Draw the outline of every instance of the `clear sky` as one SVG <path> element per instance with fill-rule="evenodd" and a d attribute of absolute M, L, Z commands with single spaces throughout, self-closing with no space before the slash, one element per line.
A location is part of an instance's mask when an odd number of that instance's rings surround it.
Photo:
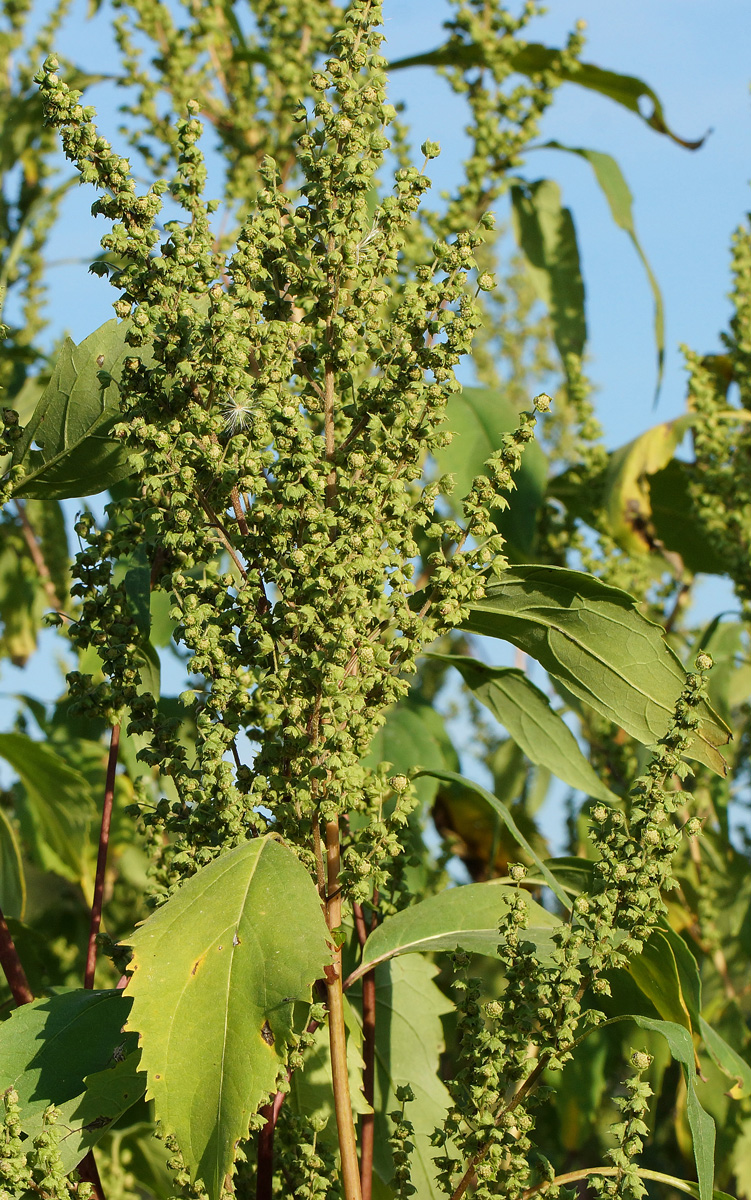
<path fill-rule="evenodd" d="M 609 100 L 571 84 L 564 84 L 544 120 L 541 141 L 552 139 L 614 154 L 634 194 L 637 230 L 663 291 L 666 310 L 666 376 L 657 413 L 652 412 L 655 372 L 651 298 L 645 276 L 626 234 L 615 227 L 587 163 L 551 150 L 529 154 L 527 176 L 557 178 L 577 223 L 585 276 L 592 376 L 599 387 L 601 416 L 611 445 L 619 445 L 656 421 L 676 415 L 684 405 L 684 379 L 679 343 L 710 351 L 728 317 L 729 237 L 750 206 L 751 146 L 751 7 L 746 0 L 552 0 L 547 15 L 531 24 L 528 38 L 560 46 L 579 17 L 588 22 L 584 61 L 642 77 L 661 97 L 670 126 L 688 140 L 713 130 L 701 150 L 690 153 L 649 129 L 639 118 Z M 464 105 L 429 68 L 416 68 L 393 75 L 392 99 L 406 99 L 416 147 L 425 137 L 442 142 L 442 157 L 430 165 L 437 190 L 454 181 L 464 142 Z M 112 292 L 105 282 L 86 275 L 84 264 L 53 270 L 51 314 L 56 333 L 65 326 L 77 340 L 111 315 Z M 386 54 L 394 59 L 440 45 L 449 5 L 443 0 L 385 0 Z M 59 48 L 90 71 L 116 70 L 105 7 L 94 21 L 85 21 L 83 0 L 78 1 Z M 54 258 L 92 257 L 105 224 L 88 216 L 92 197 L 88 188 L 74 191 L 53 247 Z M 106 136 L 115 135 L 117 121 L 110 87 L 101 84 L 90 92 Z"/>

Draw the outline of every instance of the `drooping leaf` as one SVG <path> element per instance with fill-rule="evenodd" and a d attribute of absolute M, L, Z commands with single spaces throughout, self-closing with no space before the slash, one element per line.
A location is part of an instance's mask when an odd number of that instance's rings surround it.
<path fill-rule="evenodd" d="M 613 800 L 613 794 L 600 780 L 580 749 L 575 737 L 559 715 L 552 709 L 546 696 L 518 669 L 486 666 L 468 655 L 430 655 L 454 666 L 475 695 L 493 714 L 532 762 L 546 767 L 559 779 L 595 798 Z"/>
<path fill-rule="evenodd" d="M 431 774 L 436 778 L 469 790 L 481 797 L 500 817 L 516 841 L 534 862 L 545 881 L 566 910 L 570 907 L 567 895 L 540 857 L 534 850 L 519 828 L 507 806 L 479 784 L 456 773 L 440 770 L 419 772 L 419 774 Z"/>
<path fill-rule="evenodd" d="M 563 80 L 597 92 L 623 106 L 646 122 L 655 131 L 666 136 L 687 149 L 696 150 L 703 144 L 704 138 L 690 142 L 677 136 L 667 125 L 662 105 L 654 90 L 638 78 L 604 69 L 592 64 L 578 62 L 562 63 L 561 50 L 536 43 L 515 43 L 509 54 L 508 63 L 512 70 L 532 76 L 552 70 Z M 479 43 L 464 43 L 454 40 L 435 50 L 394 61 L 388 65 L 391 71 L 417 66 L 455 66 L 465 69 L 488 66 L 486 46 Z M 648 101 L 652 109 L 647 116 L 642 110 L 643 101 Z"/>
<path fill-rule="evenodd" d="M 406 698 L 389 709 L 384 725 L 376 732 L 367 755 L 362 760 L 364 765 L 374 767 L 383 762 L 390 762 L 395 773 L 409 774 L 416 766 L 458 769 L 458 758 L 450 740 L 442 716 L 430 705 Z M 428 776 L 416 782 L 416 791 L 422 803 L 430 803 L 435 795 L 436 786 Z"/>
<path fill-rule="evenodd" d="M 690 1033 L 682 1026 L 670 1021 L 659 1020 L 639 1015 L 627 1015 L 613 1020 L 631 1020 L 642 1028 L 659 1034 L 667 1043 L 673 1059 L 681 1065 L 687 1091 L 687 1114 L 693 1142 L 693 1148 L 698 1180 L 698 1200 L 712 1200 L 713 1192 L 715 1129 L 714 1121 L 704 1109 L 699 1100 L 696 1088 L 696 1072 L 694 1046 Z"/>
<path fill-rule="evenodd" d="M 451 1010 L 451 1004 L 433 982 L 438 969 L 418 956 L 408 956 L 384 964 L 376 970 L 375 1121 L 375 1171 L 385 1185 L 391 1181 L 394 1168 L 387 1141 L 392 1126 L 386 1114 L 402 1108 L 396 1097 L 396 1089 L 409 1084 L 416 1099 L 406 1107 L 406 1115 L 415 1128 L 411 1181 L 416 1190 L 415 1200 L 439 1200 L 443 1193 L 435 1182 L 436 1170 L 433 1161 L 436 1151 L 431 1142 L 432 1131 L 443 1126 L 451 1098 L 438 1073 L 444 1044 L 441 1017 Z"/>
<path fill-rule="evenodd" d="M 101 1139 L 108 1126 L 143 1094 L 146 1077 L 138 1073 L 138 1055 L 135 1035 L 122 1033 L 131 1002 L 118 991 L 77 991 L 67 992 L 21 1006 L 0 1027 L 0 1076 L 4 1087 L 13 1085 L 18 1092 L 24 1132 L 31 1138 L 41 1131 L 43 1110 L 51 1103 L 60 1109 L 62 1123 L 69 1131 L 59 1144 L 65 1167 L 72 1170 L 86 1149 Z"/>
<path fill-rule="evenodd" d="M 119 416 L 119 392 L 117 384 L 125 358 L 133 356 L 134 350 L 124 341 L 129 324 L 112 319 L 96 330 L 77 346 L 68 337 L 65 341 L 51 378 L 14 450 L 12 464 L 24 468 L 24 476 L 13 489 L 16 496 L 55 499 L 93 495 L 133 472 L 134 464 L 125 454 L 121 445 L 109 435 Z"/>
<path fill-rule="evenodd" d="M 570 210 L 561 204 L 560 189 L 553 180 L 540 180 L 533 183 L 516 184 L 511 187 L 512 215 L 514 232 L 520 248 L 526 257 L 531 280 L 539 299 L 546 305 L 552 322 L 554 338 L 565 369 L 567 354 L 583 355 L 587 334 L 584 302 L 585 297 L 576 232 Z"/>
<path fill-rule="evenodd" d="M 48 605 L 39 581 L 39 577 L 19 529 L 12 522 L 0 522 L 0 653 L 17 666 L 24 666 L 36 649 L 37 636 L 45 609 Z"/>
<path fill-rule="evenodd" d="M 589 163 L 606 199 L 613 219 L 617 225 L 627 233 L 644 267 L 654 300 L 654 327 L 658 364 L 657 393 L 659 393 L 664 367 L 664 345 L 665 339 L 663 302 L 659 285 L 638 239 L 633 216 L 633 197 L 619 165 L 613 157 L 603 152 L 577 147 L 566 146 L 556 141 L 550 141 L 539 147 L 560 150 L 577 155 Z"/>
<path fill-rule="evenodd" d="M 292 1032 L 292 1013 L 295 1002 L 309 1000 L 313 983 L 322 976 L 330 955 L 318 892 L 303 865 L 270 834 L 230 850 L 191 878 L 127 940 L 134 950 L 133 973 L 126 990 L 134 1002 L 127 1028 L 138 1032 L 149 1095 L 165 1131 L 174 1134 L 193 1179 L 202 1178 L 211 1200 L 218 1200 L 239 1139 L 247 1135 L 249 1118 L 272 1090 Z"/>
<path fill-rule="evenodd" d="M 5 916 L 23 920 L 26 901 L 26 886 L 23 865 L 16 835 L 5 811 L 0 807 L 0 908 Z"/>
<path fill-rule="evenodd" d="M 501 447 L 504 436 L 519 426 L 519 412 L 500 390 L 464 387 L 461 392 L 450 395 L 446 408 L 446 427 L 456 435 L 449 445 L 434 451 L 439 474 L 453 474 L 456 486 L 448 500 L 455 514 L 461 518 L 463 511 L 461 501 L 468 493 L 474 478 L 484 473 L 484 465 L 491 455 Z M 494 513 L 494 521 L 509 544 L 512 553 L 525 556 L 531 551 L 536 529 L 536 517 L 544 496 L 547 471 L 546 457 L 538 443 L 534 440 L 525 447 L 520 468 L 514 478 L 516 489 L 513 502 L 506 511 Z"/>
<path fill-rule="evenodd" d="M 592 576 L 565 568 L 542 566 L 519 566 L 487 586 L 485 598 L 471 604 L 471 614 L 463 626 L 467 631 L 508 640 L 534 658 L 571 693 L 646 745 L 654 744 L 666 733 L 685 680 L 683 667 L 663 638 L 661 628 L 643 616 L 628 592 L 609 586 Z M 727 770 L 718 748 L 729 740 L 729 730 L 705 701 L 699 706 L 700 725 L 687 753 L 722 775 Z"/>
<path fill-rule="evenodd" d="M 64 761 L 49 744 L 37 742 L 22 733 L 0 733 L 0 756 L 11 765 L 22 781 L 25 793 L 18 798 L 18 814 L 23 836 L 32 848 L 39 865 L 77 883 L 87 881 L 90 875 L 91 859 L 90 827 L 95 815 L 95 808 L 88 784 L 81 774 Z"/>
<path fill-rule="evenodd" d="M 560 919 L 537 904 L 525 890 L 494 880 L 450 888 L 417 903 L 384 920 L 370 936 L 365 944 L 361 963 L 347 980 L 348 986 L 376 965 L 404 954 L 424 953 L 461 948 L 468 952 L 496 956 L 499 939 L 498 927 L 501 916 L 511 902 L 521 895 L 528 908 L 528 922 L 521 937 L 535 946 L 535 956 L 542 961 L 548 958 L 554 948 L 550 934 L 560 926 Z"/>

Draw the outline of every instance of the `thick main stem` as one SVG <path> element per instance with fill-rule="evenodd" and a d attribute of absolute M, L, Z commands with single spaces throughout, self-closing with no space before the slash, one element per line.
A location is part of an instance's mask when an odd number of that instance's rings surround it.
<path fill-rule="evenodd" d="M 375 1089 L 375 1058 L 376 1002 L 375 973 L 374 969 L 363 975 L 362 990 L 363 1057 L 363 1095 L 368 1105 L 373 1109 Z M 359 1125 L 360 1141 L 360 1171 L 362 1200 L 371 1200 L 374 1162 L 375 1126 L 375 1112 L 361 1114 Z M 361 904 L 354 904 L 355 927 L 360 945 L 364 948 L 369 934 L 376 925 L 376 913 L 374 908 L 369 931 Z M 378 892 L 374 892 L 373 904 L 377 903 Z"/>
<path fill-rule="evenodd" d="M 333 963 L 325 969 L 329 1020 L 329 1033 L 334 1099 L 340 1151 L 344 1200 L 362 1200 L 356 1137 L 350 1096 L 342 983 L 341 947 L 336 943 Z M 338 933 L 341 923 L 340 854 L 339 820 L 326 822 L 327 905 L 326 914 L 329 929 Z"/>
<path fill-rule="evenodd" d="M 111 820 L 114 796 L 115 780 L 119 746 L 120 728 L 119 724 L 113 724 L 111 734 L 99 842 L 94 892 L 92 904 L 84 983 L 84 989 L 93 989 L 96 964 L 96 940 L 100 929 Z"/>

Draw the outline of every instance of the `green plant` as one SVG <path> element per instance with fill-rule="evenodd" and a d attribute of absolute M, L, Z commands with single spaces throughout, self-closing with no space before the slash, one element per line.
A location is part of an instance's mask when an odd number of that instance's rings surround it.
<path fill-rule="evenodd" d="M 9 330 L 0 593 L 5 653 L 19 661 L 32 651 L 44 608 L 74 661 L 54 706 L 22 697 L 15 730 L 0 735 L 0 752 L 17 778 L 0 805 L 0 958 L 8 984 L 0 1042 L 6 1113 L 0 1149 L 1 1195 L 341 1197 L 570 1197 L 584 1179 L 601 1195 L 641 1197 L 650 1183 L 711 1200 L 719 1124 L 718 1181 L 743 1191 L 751 1089 L 744 973 L 747 852 L 729 836 L 730 781 L 743 782 L 747 723 L 747 618 L 692 629 L 688 600 L 696 571 L 728 572 L 746 604 L 745 515 L 722 502 L 746 488 L 744 234 L 737 239 L 738 315 L 721 358 L 694 360 L 688 416 L 606 454 L 581 366 L 586 337 L 575 227 L 554 183 L 519 176 L 558 83 L 571 79 L 637 110 L 640 95 L 653 99 L 652 128 L 670 136 L 658 99 L 642 82 L 582 63 L 583 29 L 558 51 L 523 40 L 536 3 L 516 19 L 492 0 L 458 0 L 445 47 L 407 62 L 441 68 L 471 108 L 470 151 L 462 181 L 439 212 L 424 207 L 437 143 L 425 142 L 415 167 L 406 129 L 387 101 L 378 3 L 252 5 L 252 23 L 230 2 L 172 8 L 155 0 L 122 0 L 116 21 L 130 142 L 150 183 L 98 132 L 71 70 L 50 53 L 35 78 L 46 124 L 19 153 L 52 178 L 55 130 L 108 228 L 92 270 L 117 288 L 116 318 L 48 360 Z M 494 781 L 493 793 L 463 774 L 435 698 L 452 685 L 477 752 Z M 553 775 L 571 788 L 570 857 L 550 859 L 536 817 Z M 609 155 L 578 148 L 641 256 L 622 175 Z M 547 672 L 547 694 L 520 668 L 485 664 L 478 635 L 509 643 Z M 41 225 L 16 252 L 32 305 L 55 191 L 46 190 Z M 223 202 L 207 200 L 204 123 L 214 127 L 225 167 Z M 491 207 L 509 195 L 521 257 L 507 270 Z M 62 501 L 109 493 L 106 504 L 82 505 L 72 525 L 79 544 L 68 581 Z M 462 389 L 455 371 L 477 343 L 479 387 Z M 677 489 L 694 516 L 690 545 L 667 502 Z M 7 57 L 21 39 L 25 9 L 8 7 Z M 673 456 L 687 427 L 694 431 L 695 465 Z M 448 887 L 452 852 L 473 881 Z M 432 815 L 443 841 L 438 852 L 425 837 Z M 162 694 L 162 676 L 182 679 L 179 695 Z M 619 1093 L 625 1055 L 637 1073 Z M 660 360 L 661 302 L 652 273 Z M 729 381 L 741 384 L 741 407 L 726 397 Z M 676 1128 L 656 1118 L 675 1104 Z"/>

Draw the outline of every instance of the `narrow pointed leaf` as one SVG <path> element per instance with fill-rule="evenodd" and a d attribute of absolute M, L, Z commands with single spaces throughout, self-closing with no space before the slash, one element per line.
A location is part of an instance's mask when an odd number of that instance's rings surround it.
<path fill-rule="evenodd" d="M 511 186 L 512 218 L 516 239 L 526 258 L 531 280 L 539 299 L 546 305 L 552 322 L 555 342 L 565 369 L 568 354 L 582 357 L 587 337 L 585 310 L 585 297 L 576 232 L 570 211 L 561 204 L 560 189 L 553 180 L 539 180 L 533 183 Z"/>
<path fill-rule="evenodd" d="M 557 778 L 592 797 L 612 801 L 615 796 L 600 780 L 580 749 L 575 737 L 563 720 L 551 707 L 547 697 L 520 670 L 513 668 L 489 667 L 469 656 L 433 654 L 429 656 L 446 662 L 455 667 L 473 693 L 495 716 L 531 762 L 548 768 Z"/>
<path fill-rule="evenodd" d="M 134 1000 L 127 1028 L 137 1032 L 156 1114 L 166 1132 L 174 1134 L 193 1179 L 202 1179 L 211 1200 L 219 1200 L 239 1140 L 247 1135 L 249 1119 L 273 1089 L 292 1033 L 294 1002 L 310 1000 L 312 986 L 331 958 L 318 892 L 308 873 L 293 853 L 271 835 L 254 839 L 226 853 L 191 878 L 128 939 L 135 953 L 126 994 Z"/>
<path fill-rule="evenodd" d="M 567 911 L 570 907 L 570 902 L 565 892 L 538 854 L 533 849 L 517 825 L 508 807 L 499 800 L 486 789 L 472 780 L 453 772 L 438 770 L 417 772 L 417 777 L 423 774 L 428 774 L 446 782 L 469 790 L 482 797 L 499 816 L 517 842 L 525 851 L 535 864 L 548 885 Z"/>
<path fill-rule="evenodd" d="M 26 901 L 26 888 L 24 871 L 17 839 L 9 819 L 4 810 L 0 808 L 0 908 L 5 916 L 23 920 Z"/>
<path fill-rule="evenodd" d="M 698 1184 L 698 1200 L 713 1200 L 715 1128 L 714 1121 L 701 1105 L 696 1088 L 696 1071 L 694 1047 L 692 1037 L 686 1029 L 675 1023 L 637 1015 L 612 1018 L 613 1021 L 630 1020 L 642 1028 L 658 1034 L 666 1040 L 672 1056 L 681 1066 L 687 1090 L 687 1115 L 692 1137 Z"/>
<path fill-rule="evenodd" d="M 468 631 L 507 640 L 533 657 L 576 698 L 583 701 L 645 745 L 655 744 L 668 730 L 686 675 L 680 662 L 664 640 L 661 628 L 640 613 L 632 596 L 585 573 L 549 566 L 519 566 L 487 586 L 485 598 L 472 602 L 470 615 L 463 627 Z M 705 701 L 699 707 L 700 725 L 686 754 L 724 775 L 727 768 L 718 747 L 727 743 L 730 733 L 722 720 Z"/>
<path fill-rule="evenodd" d="M 617 225 L 627 233 L 645 270 L 654 301 L 654 328 L 658 365 L 657 392 L 660 388 L 663 374 L 665 337 L 663 300 L 659 285 L 640 243 L 636 231 L 633 215 L 633 197 L 619 165 L 613 157 L 603 152 L 577 147 L 566 146 L 556 141 L 549 141 L 539 148 L 556 149 L 577 155 L 589 163 L 607 201 L 613 219 Z"/>
<path fill-rule="evenodd" d="M 662 104 L 653 89 L 639 78 L 604 69 L 596 65 L 581 62 L 568 64 L 562 63 L 560 50 L 537 43 L 517 43 L 509 53 L 508 63 L 512 70 L 529 76 L 553 70 L 560 79 L 600 93 L 629 110 L 646 122 L 649 127 L 687 149 L 696 150 L 704 143 L 704 138 L 691 141 L 680 138 L 667 125 Z M 394 61 L 388 65 L 391 71 L 417 66 L 455 66 L 465 69 L 488 65 L 486 48 L 481 44 L 452 41 L 434 50 Z M 643 113 L 641 106 L 646 99 L 652 110 L 647 114 Z"/>
<path fill-rule="evenodd" d="M 409 907 L 383 921 L 369 937 L 363 950 L 362 962 L 347 980 L 348 986 L 379 963 L 406 954 L 453 950 L 458 947 L 470 952 L 496 957 L 499 940 L 498 928 L 501 916 L 511 903 L 521 896 L 527 905 L 529 917 L 521 937 L 534 945 L 536 957 L 543 961 L 549 957 L 555 947 L 550 935 L 560 926 L 560 919 L 537 904 L 524 889 L 498 881 L 488 881 L 450 888 Z"/>

